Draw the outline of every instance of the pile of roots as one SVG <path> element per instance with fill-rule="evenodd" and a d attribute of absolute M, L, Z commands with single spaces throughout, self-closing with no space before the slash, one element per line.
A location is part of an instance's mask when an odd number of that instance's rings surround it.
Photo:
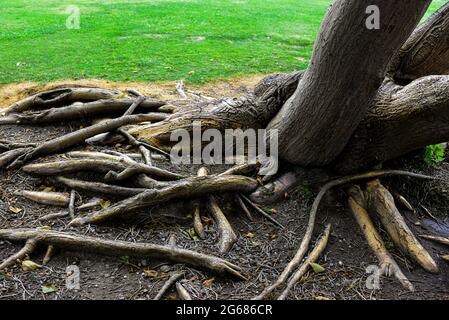
<path fill-rule="evenodd" d="M 285 181 L 293 173 L 284 173 L 278 180 L 273 177 L 262 179 L 258 176 L 259 164 L 236 165 L 218 174 L 210 174 L 206 168 L 201 168 L 195 177 L 155 166 L 154 160 L 171 162 L 162 137 L 176 128 L 185 127 L 194 120 L 209 120 L 208 127 L 219 126 L 242 127 L 242 123 L 249 127 L 267 120 L 251 118 L 251 109 L 247 110 L 248 118 L 233 119 L 231 109 L 242 104 L 240 99 L 215 100 L 185 91 L 181 82 L 177 89 L 183 100 L 168 103 L 146 97 L 134 90 L 124 92 L 96 88 L 66 87 L 39 93 L 3 109 L 0 125 L 42 125 L 77 120 L 88 120 L 93 124 L 51 140 L 35 143 L 12 141 L 0 141 L 0 169 L 5 170 L 19 169 L 31 175 L 45 178 L 56 186 L 71 190 L 70 197 L 63 193 L 22 190 L 19 195 L 42 204 L 66 207 L 66 212 L 39 217 L 41 221 L 59 218 L 67 219 L 75 231 L 77 226 L 103 223 L 120 217 L 129 218 L 139 209 L 154 206 L 178 199 L 191 199 L 194 205 L 193 227 L 199 238 L 206 237 L 198 198 L 207 199 L 207 211 L 214 221 L 219 235 L 218 247 L 222 254 L 230 253 L 238 236 L 215 198 L 223 193 L 232 193 L 248 220 L 256 212 L 280 228 L 285 228 L 258 204 L 267 199 L 260 194 L 269 194 L 274 199 L 292 185 L 298 177 Z M 319 203 L 327 191 L 339 186 L 346 186 L 349 197 L 349 206 L 379 260 L 384 275 L 394 275 L 408 290 L 414 290 L 413 286 L 400 269 L 384 245 L 367 212 L 369 210 L 376 212 L 395 244 L 429 272 L 439 272 L 436 263 L 411 232 L 396 207 L 393 197 L 378 179 L 385 176 L 398 175 L 422 179 L 434 179 L 420 174 L 394 170 L 372 172 L 322 181 L 322 187 L 312 206 L 306 232 L 296 254 L 274 284 L 265 289 L 256 299 L 287 298 L 290 291 L 325 249 L 332 227 L 328 225 L 310 250 Z M 248 280 L 242 268 L 221 258 L 175 247 L 146 243 L 134 243 L 90 237 L 73 232 L 37 229 L 0 229 L 0 238 L 10 241 L 26 243 L 23 249 L 0 264 L 0 270 L 9 268 L 32 253 L 39 245 L 48 247 L 43 263 L 49 263 L 55 248 L 77 250 L 108 255 L 148 257 L 186 264 L 219 274 L 232 276 L 241 281 Z M 284 76 L 266 78 L 256 89 L 265 99 L 291 95 L 298 80 L 302 76 L 302 72 Z M 96 207 L 94 202 L 75 206 L 77 192 L 113 196 L 123 199 L 108 207 L 84 214 L 85 210 Z M 120 153 L 112 149 L 101 152 L 70 150 L 87 144 L 114 145 L 118 142 L 129 145 L 135 153 Z M 168 288 L 175 283 L 181 297 L 189 300 L 189 294 L 178 281 L 181 275 L 174 274 L 155 299 L 159 299 Z M 88 181 L 84 172 L 94 172 L 102 178 Z M 152 136 L 145 140 L 141 135 L 142 129 Z M 186 101 L 197 106 L 193 109 L 185 109 Z M 448 244 L 448 239 L 426 237 Z M 251 105 L 251 99 L 244 97 L 246 106 Z M 266 91 L 267 82 L 272 88 Z M 353 185 L 362 181 L 364 185 Z"/>

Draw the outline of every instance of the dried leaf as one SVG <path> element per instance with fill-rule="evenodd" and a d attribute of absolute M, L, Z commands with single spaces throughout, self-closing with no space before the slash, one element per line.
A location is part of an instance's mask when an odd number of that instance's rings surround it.
<path fill-rule="evenodd" d="M 249 232 L 245 235 L 248 239 L 253 239 L 255 235 L 253 234 L 255 233 Z"/>
<path fill-rule="evenodd" d="M 21 265 L 24 272 L 25 271 L 32 271 L 42 267 L 42 266 L 30 260 L 24 260 Z"/>
<path fill-rule="evenodd" d="M 16 214 L 20 213 L 23 209 L 21 208 L 10 206 L 9 209 L 10 211 Z"/>
<path fill-rule="evenodd" d="M 104 209 L 106 209 L 110 207 L 111 205 L 111 201 L 103 199 L 102 197 L 100 200 L 100 206 Z"/>
<path fill-rule="evenodd" d="M 158 277 L 159 273 L 155 270 L 145 269 L 147 270 L 144 270 L 145 277 L 151 278 L 155 278 Z"/>
<path fill-rule="evenodd" d="M 188 231 L 189 236 L 194 240 L 196 240 L 194 241 L 200 240 L 195 231 L 194 228 L 190 228 Z"/>
<path fill-rule="evenodd" d="M 310 265 L 312 269 L 315 273 L 321 273 L 325 272 L 325 268 L 320 265 L 316 263 L 310 263 Z"/>
<path fill-rule="evenodd" d="M 58 292 L 60 290 L 53 284 L 47 284 L 43 286 L 42 287 L 42 293 L 46 294 Z"/>
<path fill-rule="evenodd" d="M 215 278 L 211 278 L 209 279 L 208 279 L 204 281 L 203 281 L 202 285 L 207 288 L 211 288 L 215 280 Z"/>

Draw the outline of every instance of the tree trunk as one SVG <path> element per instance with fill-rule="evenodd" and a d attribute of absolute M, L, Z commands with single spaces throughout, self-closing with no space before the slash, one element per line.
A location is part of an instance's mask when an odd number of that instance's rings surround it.
<path fill-rule="evenodd" d="M 384 79 L 389 64 L 393 56 L 401 47 L 415 28 L 431 1 L 380 0 L 372 1 L 357 1 L 335 0 L 328 12 L 321 27 L 310 66 L 301 80 L 296 91 L 269 125 L 267 129 L 279 129 L 279 153 L 282 158 L 292 163 L 307 166 L 324 166 L 334 160 L 343 149 L 361 121 Z M 367 18 L 366 10 L 369 5 L 377 5 L 380 10 L 380 30 L 370 30 L 364 25 Z"/>

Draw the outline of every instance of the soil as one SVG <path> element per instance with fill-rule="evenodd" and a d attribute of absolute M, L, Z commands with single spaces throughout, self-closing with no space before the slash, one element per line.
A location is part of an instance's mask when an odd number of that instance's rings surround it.
<path fill-rule="evenodd" d="M 255 221 L 250 223 L 234 201 L 232 195 L 220 195 L 220 204 L 238 235 L 238 242 L 230 253 L 223 257 L 243 267 L 249 281 L 236 281 L 230 278 L 221 278 L 207 272 L 190 268 L 183 265 L 172 265 L 164 262 L 124 257 L 108 257 L 76 251 L 58 251 L 47 266 L 31 272 L 22 271 L 18 265 L 0 275 L 0 299 L 153 299 L 170 274 L 177 271 L 185 271 L 185 286 L 194 299 L 250 299 L 275 280 L 295 253 L 304 233 L 313 196 L 307 188 L 300 187 L 286 195 L 286 200 L 266 207 L 287 229 L 281 230 L 254 212 Z M 318 274 L 308 273 L 290 294 L 289 299 L 449 299 L 449 265 L 439 258 L 440 254 L 449 253 L 449 248 L 425 241 L 424 245 L 438 262 L 441 272 L 436 275 L 427 273 L 394 248 L 378 222 L 375 222 L 403 271 L 416 287 L 416 293 L 406 292 L 395 279 L 382 278 L 380 290 L 369 290 L 366 285 L 367 277 L 366 268 L 377 263 L 358 226 L 346 208 L 346 197 L 342 189 L 330 193 L 320 207 L 314 240 L 323 230 L 325 224 L 332 223 L 332 231 L 329 245 L 318 263 L 325 268 L 325 272 Z M 16 190 L 39 190 L 51 186 L 45 180 L 30 176 L 20 171 L 0 171 L 0 228 L 40 227 L 49 226 L 55 230 L 62 230 L 111 239 L 162 244 L 168 244 L 170 238 L 175 237 L 177 246 L 217 255 L 217 234 L 211 225 L 206 240 L 200 241 L 191 238 L 189 231 L 192 227 L 191 215 L 193 211 L 191 202 L 182 200 L 143 210 L 132 218 L 111 223 L 73 228 L 67 228 L 68 217 L 41 224 L 37 219 L 46 214 L 62 211 L 61 209 L 34 203 L 14 195 Z M 174 83 L 114 83 L 98 80 L 59 82 L 43 86 L 29 83 L 4 86 L 0 88 L 0 105 L 7 105 L 36 91 L 66 84 L 90 85 L 118 88 L 135 88 L 148 95 L 166 100 L 178 99 Z M 89 123 L 72 122 L 63 124 L 39 127 L 31 126 L 0 126 L 0 139 L 13 140 L 19 142 L 40 142 L 69 132 Z M 443 217 L 440 223 L 429 222 L 429 217 L 419 206 L 422 201 L 412 189 L 397 188 L 417 208 L 416 212 L 402 211 L 411 229 L 417 234 L 446 232 L 448 228 Z M 192 90 L 211 97 L 235 96 L 246 94 L 262 76 L 217 82 L 203 86 L 189 86 Z M 76 264 L 80 269 L 80 290 L 67 290 L 66 285 L 66 267 Z M 0 261 L 20 250 L 20 245 L 0 240 Z M 40 263 L 45 251 L 44 247 L 30 257 L 33 261 Z M 181 172 L 194 175 L 198 167 L 179 167 Z M 78 198 L 78 204 L 84 203 L 96 195 L 82 194 Z M 178 299 L 172 288 L 163 299 Z M 43 293 L 44 286 L 57 288 L 57 292 Z M 387 180 L 386 184 L 393 191 L 398 182 Z M 437 211 L 429 205 L 429 209 L 437 216 L 445 216 L 445 212 Z M 122 146 L 114 146 L 118 152 L 131 152 Z M 221 172 L 223 167 L 210 167 L 211 172 Z M 449 172 L 448 165 L 441 165 L 438 170 Z M 166 162 L 157 162 L 157 166 L 170 168 Z M 56 185 L 56 191 L 71 192 Z M 19 208 L 20 212 L 15 213 L 10 209 Z M 114 202 L 120 199 L 106 199 Z"/>

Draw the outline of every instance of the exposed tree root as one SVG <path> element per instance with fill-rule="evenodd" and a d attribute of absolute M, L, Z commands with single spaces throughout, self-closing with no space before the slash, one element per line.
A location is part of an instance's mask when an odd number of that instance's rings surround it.
<path fill-rule="evenodd" d="M 132 115 L 110 120 L 85 128 L 76 131 L 63 136 L 48 141 L 38 145 L 37 147 L 29 149 L 17 149 L 25 151 L 21 155 L 16 158 L 13 163 L 8 166 L 9 169 L 20 167 L 26 163 L 39 157 L 60 152 L 70 147 L 83 143 L 85 140 L 98 134 L 112 131 L 122 126 L 138 123 L 146 121 L 151 121 L 152 116 L 142 115 Z"/>
<path fill-rule="evenodd" d="M 242 209 L 249 221 L 253 221 L 254 220 L 250 211 L 243 201 L 241 196 L 237 194 L 236 193 L 235 198 L 236 200 L 239 205 Z"/>
<path fill-rule="evenodd" d="M 69 212 L 67 211 L 63 211 L 55 213 L 49 214 L 48 214 L 38 218 L 37 220 L 42 222 L 45 221 L 56 220 L 54 219 L 64 218 L 69 216 Z"/>
<path fill-rule="evenodd" d="M 97 193 L 105 195 L 110 195 L 123 197 L 127 197 L 134 196 L 146 191 L 146 189 L 135 188 L 131 188 L 123 187 L 112 185 L 96 182 L 85 181 L 74 179 L 67 178 L 63 177 L 56 177 L 49 179 L 57 184 L 61 184 L 75 190 L 85 191 L 93 193 Z"/>
<path fill-rule="evenodd" d="M 160 300 L 170 287 L 174 285 L 180 278 L 184 276 L 184 273 L 180 272 L 181 273 L 176 273 L 172 275 L 171 276 L 165 283 L 153 300 Z"/>
<path fill-rule="evenodd" d="M 17 102 L 7 108 L 2 110 L 2 113 L 7 114 L 29 110 L 58 107 L 76 102 L 84 102 L 95 101 L 105 99 L 112 99 L 120 95 L 119 91 L 96 88 L 59 88 L 52 90 L 39 93 Z"/>
<path fill-rule="evenodd" d="M 45 256 L 44 256 L 42 264 L 45 265 L 47 265 L 49 263 L 53 256 L 55 249 L 56 248 L 52 245 L 49 245 L 46 252 Z"/>
<path fill-rule="evenodd" d="M 378 180 L 374 180 L 367 183 L 367 190 L 366 190 L 369 206 L 373 210 L 378 214 L 386 230 L 395 244 L 400 250 L 408 255 L 426 270 L 433 273 L 438 273 L 438 266 L 424 247 L 420 244 L 407 225 L 404 219 L 396 207 L 393 196 L 391 194 Z"/>
<path fill-rule="evenodd" d="M 70 196 L 70 201 L 68 207 L 68 211 L 69 215 L 72 220 L 75 219 L 75 212 L 76 208 L 75 207 L 76 195 L 76 191 L 74 190 L 72 190 Z"/>
<path fill-rule="evenodd" d="M 201 219 L 200 206 L 199 202 L 195 200 L 194 205 L 193 222 L 193 226 L 196 234 L 197 234 L 200 239 L 205 239 L 206 235 L 205 236 L 204 226 Z"/>
<path fill-rule="evenodd" d="M 63 193 L 53 192 L 40 192 L 23 190 L 23 191 L 16 192 L 16 194 L 32 201 L 43 204 L 55 206 L 66 207 L 69 205 L 69 201 L 70 199 L 67 194 Z"/>
<path fill-rule="evenodd" d="M 373 179 L 387 176 L 398 175 L 430 180 L 436 180 L 432 177 L 423 175 L 399 170 L 381 170 L 379 171 L 372 171 L 367 173 L 344 177 L 331 181 L 324 185 L 313 202 L 305 235 L 295 256 L 290 262 L 275 282 L 264 290 L 261 294 L 254 298 L 256 300 L 262 300 L 268 297 L 269 294 L 286 282 L 288 277 L 299 264 L 307 251 L 311 240 L 314 228 L 316 216 L 320 202 L 326 193 L 333 188 L 339 186 L 360 180 Z"/>
<path fill-rule="evenodd" d="M 179 282 L 176 283 L 176 288 L 178 295 L 181 301 L 182 300 L 187 300 L 185 301 L 193 300 L 191 296 L 187 290 L 186 291 L 185 287 Z"/>
<path fill-rule="evenodd" d="M 424 239 L 433 241 L 441 244 L 448 245 L 449 245 L 449 238 L 439 237 L 440 236 L 424 235 L 419 236 Z"/>
<path fill-rule="evenodd" d="M 278 298 L 278 300 L 285 300 L 291 290 L 298 281 L 302 278 L 309 268 L 311 264 L 316 262 L 326 247 L 329 239 L 331 229 L 331 225 L 329 223 L 325 229 L 324 233 L 315 246 L 307 258 L 304 262 L 299 268 L 292 276 L 289 280 L 286 288 Z"/>
<path fill-rule="evenodd" d="M 382 238 L 376 230 L 373 223 L 370 218 L 366 209 L 366 205 L 367 205 L 364 193 L 358 186 L 354 186 L 350 189 L 349 206 L 351 210 L 366 238 L 369 245 L 377 257 L 378 258 L 381 270 L 381 275 L 390 276 L 394 275 L 407 290 L 414 291 L 414 287 L 401 270 L 386 248 Z"/>
<path fill-rule="evenodd" d="M 131 164 L 129 161 L 122 161 L 120 162 L 112 160 L 90 159 L 77 159 L 75 160 L 70 160 L 41 163 L 26 165 L 22 168 L 24 172 L 31 174 L 50 176 L 67 174 L 80 172 L 81 171 L 90 171 L 107 173 L 105 179 L 109 181 L 119 181 L 124 180 L 138 174 L 146 174 L 158 176 L 167 179 L 177 179 L 184 178 L 184 176 L 166 170 L 140 163 L 135 162 Z"/>
<path fill-rule="evenodd" d="M 71 222 L 71 225 L 81 225 L 91 223 L 99 223 L 131 212 L 140 208 L 148 207 L 174 199 L 187 198 L 197 198 L 208 194 L 212 194 L 218 192 L 251 192 L 257 187 L 258 182 L 251 178 L 240 176 L 212 176 L 203 177 L 194 177 L 172 182 L 166 187 L 159 189 L 153 189 L 147 190 L 131 198 L 122 201 L 110 207 L 91 214 L 85 217 L 76 219 Z"/>
<path fill-rule="evenodd" d="M 230 251 L 237 240 L 237 237 L 233 229 L 228 220 L 219 206 L 214 196 L 209 196 L 208 203 L 209 212 L 213 218 L 217 225 L 217 229 L 219 233 L 220 237 L 219 246 L 221 253 L 227 253 Z"/>
<path fill-rule="evenodd" d="M 220 237 L 219 243 L 220 253 L 227 253 L 230 251 L 237 240 L 237 236 L 234 231 L 231 225 L 223 212 L 219 206 L 215 197 L 211 195 L 208 197 L 207 204 L 208 209 L 216 224 L 218 232 Z M 198 172 L 198 177 L 206 177 L 208 174 L 208 170 L 203 167 Z"/>
<path fill-rule="evenodd" d="M 255 204 L 249 199 L 245 196 L 241 194 L 240 197 L 244 200 L 259 213 L 274 224 L 282 229 L 285 229 L 285 227 L 270 215 L 263 210 L 257 205 Z"/>
<path fill-rule="evenodd" d="M 11 114 L 5 117 L 0 117 L 0 125 L 17 124 L 38 124 L 51 123 L 63 121 L 82 120 L 86 119 L 91 120 L 96 117 L 103 115 L 107 115 L 116 114 L 133 105 L 133 99 L 114 99 L 112 100 L 103 100 L 87 103 L 76 103 L 70 106 L 55 108 L 38 112 L 26 113 L 21 114 L 19 113 Z M 150 99 L 143 100 L 139 108 L 153 110 L 164 104 L 164 103 Z M 161 121 L 167 118 L 167 113 L 159 112 L 146 113 L 147 115 L 152 117 L 152 121 Z"/>
<path fill-rule="evenodd" d="M 120 256 L 144 257 L 165 260 L 176 263 L 184 263 L 196 267 L 203 268 L 218 274 L 230 274 L 241 279 L 246 279 L 240 272 L 241 268 L 227 261 L 220 258 L 187 250 L 166 246 L 144 243 L 134 243 L 115 240 L 116 241 L 92 237 L 75 235 L 62 232 L 31 229 L 0 229 L 0 238 L 10 241 L 27 242 L 28 247 L 33 247 L 37 244 L 52 245 L 58 248 L 79 251 L 97 253 L 105 255 Z M 21 250 L 22 256 L 30 252 L 29 248 Z M 19 258 L 15 257 L 14 261 Z"/>
<path fill-rule="evenodd" d="M 25 258 L 27 256 L 31 255 L 34 250 L 35 250 L 37 243 L 38 242 L 34 239 L 26 239 L 26 241 L 25 245 L 20 251 L 3 261 L 0 265 L 0 270 L 3 270 L 15 264 L 17 260 L 21 260 Z"/>

